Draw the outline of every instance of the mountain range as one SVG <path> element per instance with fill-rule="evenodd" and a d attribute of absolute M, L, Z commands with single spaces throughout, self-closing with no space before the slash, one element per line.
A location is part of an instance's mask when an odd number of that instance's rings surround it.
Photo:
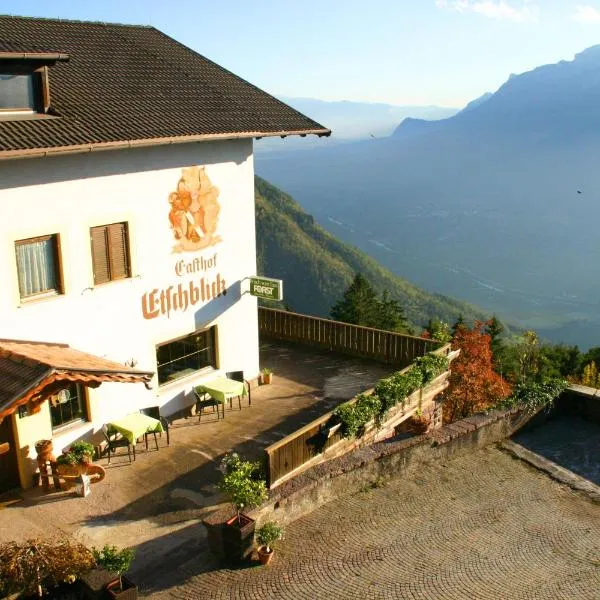
<path fill-rule="evenodd" d="M 328 138 L 311 137 L 307 138 L 289 137 L 283 140 L 276 138 L 266 138 L 256 142 L 255 147 L 258 154 L 273 151 L 281 151 L 317 147 L 327 147 L 352 140 L 367 139 L 389 136 L 401 121 L 409 117 L 432 120 L 445 118 L 456 114 L 458 109 L 435 106 L 404 106 L 380 103 L 370 103 L 347 101 L 326 101 L 310 98 L 279 97 L 281 100 L 320 123 L 325 123 L 332 131 L 332 136 Z"/>
<path fill-rule="evenodd" d="M 284 279 L 285 304 L 290 310 L 328 318 L 332 305 L 341 298 L 356 273 L 361 272 L 379 293 L 388 290 L 392 298 L 398 300 L 413 330 L 418 334 L 430 317 L 436 317 L 453 324 L 461 313 L 468 323 L 476 319 L 484 320 L 490 317 L 474 306 L 437 294 L 430 294 L 384 268 L 365 253 L 339 240 L 316 223 L 313 217 L 305 212 L 294 199 L 259 177 L 255 177 L 256 228 L 258 273 L 264 276 Z"/>
<path fill-rule="evenodd" d="M 548 338 L 587 347 L 600 341 L 600 243 L 597 231 L 600 220 L 600 170 L 597 165 L 600 152 L 600 45 L 579 53 L 573 60 L 545 66 L 512 77 L 493 94 L 482 97 L 454 116 L 434 121 L 404 120 L 391 136 L 305 150 L 257 155 L 256 172 L 288 192 L 329 231 L 369 253 L 391 271 L 428 290 L 466 300 L 522 327 L 533 328 Z"/>

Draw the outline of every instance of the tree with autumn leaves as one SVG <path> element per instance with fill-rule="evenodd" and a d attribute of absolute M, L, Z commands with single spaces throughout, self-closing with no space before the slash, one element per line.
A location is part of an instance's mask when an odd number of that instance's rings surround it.
<path fill-rule="evenodd" d="M 476 321 L 471 330 L 463 324 L 457 326 L 452 342 L 452 348 L 460 351 L 458 357 L 452 362 L 449 386 L 445 393 L 443 413 L 444 421 L 448 423 L 464 418 L 476 412 L 487 409 L 496 404 L 511 393 L 511 387 L 494 369 L 493 355 L 491 346 L 492 338 L 489 332 L 490 322 Z"/>

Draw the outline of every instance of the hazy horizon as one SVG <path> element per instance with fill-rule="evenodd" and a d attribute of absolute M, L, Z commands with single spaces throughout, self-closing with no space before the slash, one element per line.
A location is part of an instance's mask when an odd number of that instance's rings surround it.
<path fill-rule="evenodd" d="M 486 92 L 494 92 L 514 73 L 522 73 L 540 65 L 573 59 L 575 54 L 600 42 L 600 0 L 449 0 L 375 0 L 367 7 L 357 0 L 331 0 L 326 3 L 310 0 L 300 3 L 274 3 L 263 0 L 251 4 L 238 0 L 207 1 L 175 0 L 169 3 L 135 0 L 126 3 L 110 0 L 100 3 L 74 3 L 68 0 L 58 0 L 51 4 L 37 0 L 0 0 L 0 13 L 32 16 L 152 25 L 273 95 L 334 101 L 349 101 L 421 106 L 461 107 Z"/>

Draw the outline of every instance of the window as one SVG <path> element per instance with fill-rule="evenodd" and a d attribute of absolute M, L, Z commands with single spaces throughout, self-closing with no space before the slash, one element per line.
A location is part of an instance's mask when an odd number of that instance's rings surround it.
<path fill-rule="evenodd" d="M 7 111 L 27 111 L 34 112 L 39 104 L 36 102 L 37 94 L 37 86 L 35 85 L 34 74 L 16 74 L 0 73 L 0 110 Z"/>
<path fill-rule="evenodd" d="M 91 228 L 91 241 L 94 284 L 99 284 L 131 277 L 129 255 L 128 231 L 127 223 L 115 223 Z"/>
<path fill-rule="evenodd" d="M 59 256 L 59 245 L 58 234 L 16 241 L 16 255 L 18 274 L 20 295 L 22 299 L 62 293 L 62 289 Z"/>
<path fill-rule="evenodd" d="M 72 384 L 67 388 L 62 390 L 50 398 L 50 410 L 52 426 L 53 429 L 75 422 L 88 420 L 87 408 L 84 390 L 82 386 L 78 384 Z"/>
<path fill-rule="evenodd" d="M 166 383 L 195 372 L 206 367 L 216 367 L 215 352 L 215 326 L 207 330 L 194 333 L 183 338 L 166 343 L 157 347 L 157 367 L 159 384 Z"/>

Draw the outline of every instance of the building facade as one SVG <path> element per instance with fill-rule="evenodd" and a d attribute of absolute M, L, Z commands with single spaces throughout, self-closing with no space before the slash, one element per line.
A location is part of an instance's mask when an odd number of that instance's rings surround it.
<path fill-rule="evenodd" d="M 0 17 L 0 40 L 17 32 L 9 47 L 0 48 L 0 282 L 0 379 L 6 392 L 0 392 L 0 471 L 0 489 L 31 485 L 35 468 L 35 441 L 50 438 L 58 451 L 78 439 L 96 439 L 103 424 L 145 407 L 158 406 L 163 416 L 184 413 L 194 405 L 193 388 L 208 379 L 232 371 L 243 371 L 246 379 L 257 377 L 259 369 L 256 299 L 249 295 L 248 277 L 256 274 L 253 137 L 294 133 L 328 135 L 328 130 L 151 28 Z M 138 54 L 144 44 L 166 57 L 171 69 L 153 73 L 162 85 L 145 86 L 134 81 L 129 89 L 106 80 L 104 92 L 112 96 L 89 114 L 82 107 L 79 87 L 83 81 L 98 83 L 83 59 L 104 57 L 113 78 L 151 70 L 159 57 Z M 15 364 L 62 369 L 69 362 L 57 342 L 98 359 L 84 368 L 71 363 L 68 377 L 34 389 L 34 376 L 15 375 Z M 112 47 L 127 37 L 128 65 L 111 63 Z M 155 108 L 165 102 L 164 90 L 171 89 L 173 98 L 188 94 L 175 108 L 167 102 L 158 119 Z M 109 107 L 127 105 L 127 119 Z M 173 81 L 178 81 L 183 89 L 172 89 Z M 89 374 L 100 379 L 90 386 Z"/>

